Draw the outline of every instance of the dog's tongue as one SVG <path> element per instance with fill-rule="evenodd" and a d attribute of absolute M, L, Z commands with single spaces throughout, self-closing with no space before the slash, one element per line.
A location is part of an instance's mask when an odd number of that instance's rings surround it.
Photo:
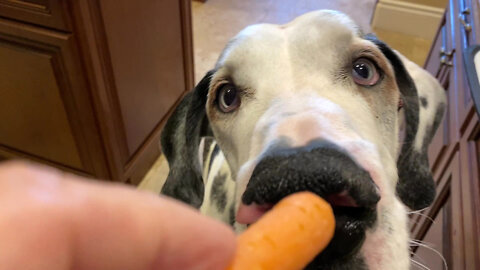
<path fill-rule="evenodd" d="M 241 224 L 251 224 L 255 222 L 265 213 L 273 207 L 273 205 L 272 204 L 268 204 L 260 205 L 253 203 L 249 205 L 246 205 L 242 203 L 241 204 L 237 213 L 236 217 L 236 221 Z"/>

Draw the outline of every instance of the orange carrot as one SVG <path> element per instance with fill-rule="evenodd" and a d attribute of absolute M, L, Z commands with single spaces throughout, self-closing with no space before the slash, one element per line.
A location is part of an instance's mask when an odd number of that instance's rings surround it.
<path fill-rule="evenodd" d="M 237 250 L 234 258 L 227 270 L 297 270 L 302 269 L 318 255 L 328 244 L 333 237 L 335 226 L 335 221 L 332 209 L 328 203 L 316 195 L 310 192 L 300 192 L 290 195 L 282 200 L 237 238 Z"/>

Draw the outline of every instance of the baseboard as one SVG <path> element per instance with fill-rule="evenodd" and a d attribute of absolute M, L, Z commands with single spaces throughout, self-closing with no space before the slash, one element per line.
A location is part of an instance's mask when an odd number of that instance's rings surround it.
<path fill-rule="evenodd" d="M 372 22 L 372 29 L 380 29 L 397 32 L 422 38 L 432 40 L 435 36 L 436 31 L 444 14 L 444 9 L 406 2 L 387 0 L 380 0 L 377 4 Z"/>

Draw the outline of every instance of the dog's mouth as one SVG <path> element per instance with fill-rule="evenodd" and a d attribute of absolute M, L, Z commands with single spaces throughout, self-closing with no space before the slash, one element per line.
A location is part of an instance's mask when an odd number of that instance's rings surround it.
<path fill-rule="evenodd" d="M 366 230 L 372 227 L 376 220 L 376 213 L 377 204 L 380 199 L 379 190 L 370 176 L 369 172 L 358 166 L 347 154 L 328 144 L 321 144 L 319 147 L 302 151 L 295 149 L 282 150 L 264 158 L 254 169 L 242 198 L 236 217 L 237 222 L 244 224 L 251 224 L 255 222 L 283 198 L 296 192 L 305 191 L 313 192 L 329 202 L 333 209 L 336 222 L 335 234 L 332 240 L 325 250 L 317 256 L 312 264 L 327 269 L 334 264 L 345 260 L 349 255 L 355 255 L 362 245 L 366 236 Z"/>
<path fill-rule="evenodd" d="M 255 203 L 248 205 L 241 203 L 237 213 L 236 220 L 238 223 L 247 225 L 252 224 L 258 220 L 262 216 L 274 206 L 274 204 L 270 203 L 259 204 Z M 327 196 L 326 200 L 333 208 L 335 213 L 339 213 L 343 210 L 352 209 L 356 209 L 361 211 L 361 209 L 353 198 L 345 192 L 342 192 L 334 195 Z"/>
<path fill-rule="evenodd" d="M 323 260 L 323 257 L 328 258 L 342 258 L 356 252 L 361 246 L 365 238 L 365 230 L 373 225 L 376 215 L 376 211 L 374 207 L 366 206 L 358 204 L 356 200 L 345 192 L 341 192 L 327 196 L 322 196 L 331 206 L 335 214 L 336 225 L 334 237 L 329 245 L 322 254 L 315 260 Z M 248 205 L 242 202 L 239 207 L 236 217 L 238 223 L 249 225 L 254 223 L 273 207 L 276 203 L 258 203 L 254 202 Z"/>
<path fill-rule="evenodd" d="M 366 229 L 372 226 L 376 218 L 376 211 L 374 207 L 368 207 L 360 205 L 350 196 L 343 192 L 338 194 L 323 197 L 329 202 L 333 209 L 336 222 L 334 237 L 325 250 L 316 257 L 309 265 L 306 269 L 329 269 L 336 265 L 341 264 L 356 256 L 364 241 Z M 275 203 L 258 203 L 254 202 L 248 205 L 242 202 L 238 210 L 236 218 L 237 222 L 248 225 L 254 223 L 273 207 Z"/>

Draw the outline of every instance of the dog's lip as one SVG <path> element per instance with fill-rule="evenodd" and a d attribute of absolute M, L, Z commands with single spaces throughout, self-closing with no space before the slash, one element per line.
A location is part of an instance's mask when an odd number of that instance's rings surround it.
<path fill-rule="evenodd" d="M 275 205 L 271 203 L 260 204 L 252 203 L 248 205 L 242 202 L 239 207 L 236 217 L 236 221 L 241 224 L 253 224 L 259 219 L 268 211 Z M 358 207 L 357 203 L 352 197 L 348 195 L 346 191 L 344 191 L 339 193 L 330 195 L 325 198 L 328 203 L 334 208 L 341 207 L 351 207 L 355 208 Z"/>
<path fill-rule="evenodd" d="M 238 210 L 236 217 L 236 221 L 241 224 L 251 224 L 255 222 L 269 210 L 273 207 L 273 204 L 263 204 L 261 205 L 254 203 L 247 205 L 243 203 L 241 203 Z"/>

